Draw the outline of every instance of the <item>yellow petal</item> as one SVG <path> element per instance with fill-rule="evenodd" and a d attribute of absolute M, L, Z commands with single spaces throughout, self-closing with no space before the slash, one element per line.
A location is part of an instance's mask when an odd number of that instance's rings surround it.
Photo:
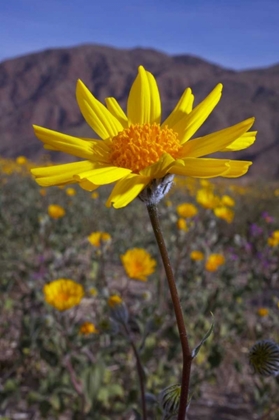
<path fill-rule="evenodd" d="M 235 151 L 242 150 L 247 148 L 253 144 L 256 138 L 257 131 L 252 131 L 243 134 L 237 139 L 223 149 L 221 149 L 219 150 L 223 152 L 230 151 Z"/>
<path fill-rule="evenodd" d="M 131 88 L 128 99 L 127 108 L 127 113 L 128 119 L 130 124 L 159 123 L 160 123 L 161 113 L 161 105 L 160 96 L 157 84 L 155 79 L 153 75 L 145 70 L 141 65 L 138 70 L 138 74 Z"/>
<path fill-rule="evenodd" d="M 76 95 L 77 101 L 84 118 L 91 127 L 102 139 L 106 139 L 110 137 L 116 136 L 119 132 L 123 130 L 123 126 L 121 124 L 110 112 L 101 102 L 96 99 L 83 83 L 81 80 L 78 80 L 76 90 Z"/>
<path fill-rule="evenodd" d="M 191 112 L 194 99 L 194 96 L 190 88 L 187 88 L 182 95 L 177 104 L 171 113 L 168 117 L 163 123 L 162 126 L 163 126 L 167 125 L 170 129 L 171 128 L 180 121 L 183 117 Z"/>
<path fill-rule="evenodd" d="M 118 181 L 112 191 L 105 205 L 109 208 L 112 204 L 114 208 L 119 208 L 124 207 L 129 204 L 132 200 L 138 196 L 139 194 L 150 181 L 150 177 L 140 176 L 142 175 L 131 174 L 122 180 Z"/>
<path fill-rule="evenodd" d="M 99 140 L 92 140 L 88 141 L 58 132 L 39 126 L 33 125 L 34 131 L 36 136 L 45 144 L 45 148 L 51 150 L 55 150 L 65 152 L 72 155 L 83 158 L 88 159 L 92 158 L 92 148 L 95 142 Z"/>
<path fill-rule="evenodd" d="M 222 84 L 218 84 L 208 96 L 186 116 L 180 119 L 177 123 L 172 126 L 173 130 L 177 132 L 182 144 L 189 140 L 201 126 L 211 113 L 215 107 L 218 103 L 221 97 L 222 88 L 223 88 Z"/>
<path fill-rule="evenodd" d="M 108 109 L 115 118 L 120 122 L 123 127 L 124 128 L 128 127 L 128 119 L 126 115 L 119 104 L 115 98 L 111 97 L 105 99 L 106 105 Z"/>
<path fill-rule="evenodd" d="M 178 161 L 169 169 L 169 173 L 177 175 L 187 176 L 201 178 L 210 178 L 218 176 L 224 174 L 228 171 L 229 167 L 229 160 L 218 159 L 204 158 L 193 158 L 185 158 L 182 162 Z"/>
<path fill-rule="evenodd" d="M 93 183 L 97 185 L 103 185 L 111 183 L 117 181 L 122 178 L 125 177 L 132 172 L 130 169 L 122 168 L 111 166 L 103 166 L 100 168 L 94 169 L 91 171 L 85 172 L 78 175 L 78 180 L 86 179 Z"/>
<path fill-rule="evenodd" d="M 47 187 L 48 186 L 60 185 L 66 183 L 76 182 L 74 176 L 82 172 L 87 171 L 94 168 L 94 163 L 87 161 L 83 161 L 81 162 L 77 162 L 65 164 L 46 167 L 38 168 L 31 169 L 31 172 L 39 185 Z"/>
<path fill-rule="evenodd" d="M 88 191 L 93 191 L 97 189 L 98 187 L 99 189 L 99 185 L 95 185 L 91 182 L 86 179 L 83 179 L 83 180 L 79 182 L 80 187 L 85 190 Z"/>
<path fill-rule="evenodd" d="M 170 167 L 175 160 L 175 159 L 170 156 L 170 155 L 166 153 L 166 154 L 162 155 L 159 161 L 140 171 L 140 175 L 141 175 L 153 178 L 151 179 L 157 178 L 161 178 L 165 176 L 168 172 L 169 167 Z"/>
<path fill-rule="evenodd" d="M 252 164 L 252 162 L 248 161 L 244 161 L 230 160 L 229 163 L 229 167 L 228 171 L 224 174 L 223 173 L 222 177 L 230 178 L 234 178 L 242 176 L 247 173 L 247 172 L 249 168 Z"/>
<path fill-rule="evenodd" d="M 211 154 L 220 151 L 225 147 L 231 143 L 236 139 L 246 132 L 251 127 L 254 122 L 255 118 L 250 118 L 233 126 L 227 128 L 193 140 L 188 141 L 183 147 L 183 149 L 181 152 L 181 156 L 194 157 L 199 157 Z"/>

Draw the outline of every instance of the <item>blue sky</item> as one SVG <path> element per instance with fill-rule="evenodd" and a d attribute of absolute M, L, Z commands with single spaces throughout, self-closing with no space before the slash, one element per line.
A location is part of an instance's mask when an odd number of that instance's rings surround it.
<path fill-rule="evenodd" d="M 88 43 L 108 45 L 120 48 L 149 47 L 171 54 L 192 54 L 232 69 L 242 69 L 268 66 L 279 62 L 279 0 L 129 0 L 2 0 L 0 7 L 0 61 L 43 49 L 78 45 Z"/>

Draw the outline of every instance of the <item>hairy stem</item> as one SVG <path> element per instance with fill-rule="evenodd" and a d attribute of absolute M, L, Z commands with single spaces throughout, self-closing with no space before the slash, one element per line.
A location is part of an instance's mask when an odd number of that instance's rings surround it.
<path fill-rule="evenodd" d="M 192 357 L 188 341 L 188 339 L 182 311 L 171 264 L 159 221 L 157 206 L 154 204 L 147 204 L 147 208 L 153 229 L 159 249 L 165 270 L 174 310 L 182 348 L 183 360 L 183 366 L 181 384 L 181 395 L 178 416 L 177 420 L 185 420 L 188 397 L 189 390 L 190 376 Z"/>

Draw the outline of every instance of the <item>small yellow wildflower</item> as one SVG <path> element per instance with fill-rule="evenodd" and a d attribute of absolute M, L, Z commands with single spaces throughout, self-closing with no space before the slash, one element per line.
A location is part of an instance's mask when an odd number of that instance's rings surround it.
<path fill-rule="evenodd" d="M 223 255 L 221 254 L 211 254 L 208 258 L 205 266 L 206 270 L 212 272 L 216 271 L 219 267 L 225 263 L 225 259 Z"/>
<path fill-rule="evenodd" d="M 198 190 L 196 196 L 196 201 L 205 208 L 210 209 L 212 209 L 216 207 L 220 204 L 220 200 L 218 196 L 214 195 L 215 194 L 211 191 L 203 188 Z"/>
<path fill-rule="evenodd" d="M 186 220 L 182 218 L 178 218 L 177 223 L 177 227 L 178 229 L 186 232 L 187 230 L 188 232 L 188 228 Z"/>
<path fill-rule="evenodd" d="M 196 207 L 193 204 L 189 203 L 182 203 L 176 207 L 176 210 L 179 216 L 184 218 L 188 218 L 192 217 L 196 215 L 198 211 Z"/>
<path fill-rule="evenodd" d="M 137 197 L 143 190 L 147 191 L 149 186 L 156 180 L 160 192 L 162 183 L 170 187 L 172 175 L 178 175 L 196 178 L 213 178 L 219 176 L 229 178 L 240 177 L 248 171 L 251 162 L 207 157 L 216 152 L 229 152 L 245 149 L 255 142 L 256 131 L 248 131 L 254 123 L 253 117 L 232 126 L 201 137 L 193 138 L 220 100 L 223 86 L 219 83 L 200 104 L 193 108 L 194 96 L 190 88 L 185 90 L 174 109 L 165 121 L 161 121 L 162 115 L 160 93 L 154 76 L 139 65 L 137 76 L 129 91 L 126 114 L 122 109 L 115 98 L 110 97 L 106 99 L 106 106 L 96 99 L 80 79 L 77 83 L 76 94 L 78 104 L 85 119 L 100 139 L 84 139 L 60 133 L 34 125 L 35 134 L 49 149 L 64 152 L 84 159 L 78 162 L 33 169 L 32 172 L 37 182 L 43 187 L 77 182 L 85 190 L 92 191 L 103 185 L 115 183 L 106 204 L 118 208 L 126 206 Z"/>
<path fill-rule="evenodd" d="M 19 165 L 23 165 L 27 163 L 27 158 L 24 156 L 18 156 L 16 159 L 16 163 Z"/>
<path fill-rule="evenodd" d="M 271 236 L 268 239 L 268 245 L 272 247 L 278 246 L 279 244 L 279 230 L 275 230 L 277 231 L 272 232 Z"/>
<path fill-rule="evenodd" d="M 232 223 L 232 222 L 234 218 L 234 212 L 230 209 L 224 206 L 220 207 L 216 207 L 214 210 L 214 212 L 215 216 L 224 220 L 228 223 Z"/>
<path fill-rule="evenodd" d="M 204 259 L 204 255 L 201 251 L 195 250 L 190 253 L 190 258 L 195 261 L 200 261 Z"/>
<path fill-rule="evenodd" d="M 89 292 L 93 297 L 94 295 L 94 297 L 98 295 L 98 291 L 95 287 L 91 287 L 89 290 Z"/>
<path fill-rule="evenodd" d="M 213 186 L 212 185 L 209 181 L 205 179 L 201 179 L 200 181 L 200 185 L 204 188 L 208 188 Z"/>
<path fill-rule="evenodd" d="M 235 206 L 235 202 L 231 197 L 227 195 L 223 195 L 221 198 L 221 201 L 222 205 L 226 206 L 231 207 Z"/>
<path fill-rule="evenodd" d="M 44 197 L 45 195 L 46 197 L 46 192 L 47 194 L 46 189 L 40 189 L 39 191 L 40 195 Z"/>
<path fill-rule="evenodd" d="M 83 335 L 97 334 L 98 332 L 98 331 L 93 323 L 86 321 L 81 325 L 79 329 L 79 333 Z"/>
<path fill-rule="evenodd" d="M 263 307 L 262 307 L 258 309 L 257 312 L 260 317 L 265 317 L 269 314 L 269 310 L 267 308 Z"/>
<path fill-rule="evenodd" d="M 51 218 L 56 219 L 62 218 L 65 214 L 65 212 L 64 208 L 59 205 L 53 204 L 48 206 L 48 214 Z"/>
<path fill-rule="evenodd" d="M 165 203 L 167 207 L 171 207 L 172 205 L 172 201 L 168 199 L 168 201 L 167 199 Z"/>
<path fill-rule="evenodd" d="M 69 196 L 73 196 L 76 195 L 76 190 L 73 188 L 67 188 L 66 190 L 66 194 Z"/>
<path fill-rule="evenodd" d="M 127 250 L 125 254 L 121 255 L 121 260 L 127 274 L 131 278 L 137 280 L 143 281 L 147 281 L 147 276 L 151 275 L 155 270 L 156 266 L 156 262 L 146 250 L 141 248 L 135 248 Z"/>
<path fill-rule="evenodd" d="M 87 238 L 88 240 L 91 244 L 92 245 L 96 247 L 100 247 L 103 243 L 111 241 L 111 236 L 109 233 L 100 231 L 96 231 L 98 232 L 92 232 Z"/>
<path fill-rule="evenodd" d="M 84 295 L 84 291 L 83 286 L 72 280 L 62 278 L 53 281 L 45 285 L 43 290 L 45 299 L 46 302 L 52 306 L 60 311 L 64 311 L 73 307 L 79 304 Z"/>
<path fill-rule="evenodd" d="M 114 308 L 122 304 L 123 300 L 119 295 L 111 295 L 108 300 L 108 305 L 112 308 Z"/>
<path fill-rule="evenodd" d="M 96 191 L 94 191 L 91 195 L 92 198 L 95 199 L 99 198 L 99 193 Z"/>
<path fill-rule="evenodd" d="M 278 188 L 274 190 L 274 196 L 277 197 L 279 196 L 279 188 Z"/>

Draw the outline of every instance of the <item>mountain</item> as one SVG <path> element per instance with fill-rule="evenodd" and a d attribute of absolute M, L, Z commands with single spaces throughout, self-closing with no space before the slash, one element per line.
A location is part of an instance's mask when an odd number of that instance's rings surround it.
<path fill-rule="evenodd" d="M 220 82 L 224 84 L 223 96 L 219 104 L 198 133 L 200 135 L 226 127 L 251 116 L 257 117 L 255 127 L 258 131 L 257 142 L 247 150 L 229 155 L 237 158 L 254 160 L 250 173 L 258 177 L 276 179 L 279 175 L 279 64 L 268 68 L 239 71 L 230 70 L 190 55 L 182 55 L 170 56 L 154 50 L 138 48 L 127 50 L 94 45 L 84 45 L 79 47 L 48 50 L 5 61 L 0 64 L 0 156 L 13 157 L 24 155 L 31 159 L 38 159 L 44 152 L 41 142 L 36 139 L 33 133 L 32 123 L 67 133 L 87 137 L 97 137 L 86 124 L 78 108 L 75 97 L 76 82 L 79 77 L 101 102 L 108 96 L 116 97 L 125 110 L 127 96 L 140 64 L 153 73 L 157 80 L 160 90 L 164 117 L 170 112 L 186 87 L 190 86 L 195 96 L 195 105 L 201 100 Z M 55 160 L 70 160 L 67 156 L 58 153 L 51 156 Z"/>

